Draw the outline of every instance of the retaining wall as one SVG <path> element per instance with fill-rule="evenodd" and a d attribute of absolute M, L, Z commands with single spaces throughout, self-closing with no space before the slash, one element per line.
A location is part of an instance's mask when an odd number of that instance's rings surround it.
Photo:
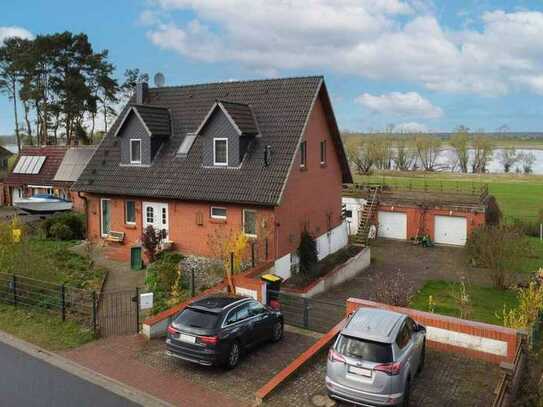
<path fill-rule="evenodd" d="M 520 341 L 520 334 L 517 330 L 479 322 L 460 319 L 417 310 L 389 305 L 361 299 L 349 298 L 347 302 L 347 312 L 351 313 L 361 307 L 365 307 L 386 309 L 408 315 L 417 322 L 425 326 L 427 330 L 427 342 L 429 346 L 441 351 L 446 351 L 458 353 L 496 364 L 503 362 L 513 363 Z"/>

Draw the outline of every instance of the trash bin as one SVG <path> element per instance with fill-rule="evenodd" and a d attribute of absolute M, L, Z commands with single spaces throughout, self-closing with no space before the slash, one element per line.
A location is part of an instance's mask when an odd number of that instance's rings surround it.
<path fill-rule="evenodd" d="M 131 269 L 137 271 L 141 270 L 143 265 L 142 252 L 142 247 L 140 246 L 132 246 L 131 249 L 131 258 L 130 256 Z"/>
<path fill-rule="evenodd" d="M 266 283 L 266 305 L 272 305 L 272 303 L 278 303 L 281 284 L 283 280 L 281 277 L 274 274 L 266 274 L 261 276 L 261 280 Z"/>

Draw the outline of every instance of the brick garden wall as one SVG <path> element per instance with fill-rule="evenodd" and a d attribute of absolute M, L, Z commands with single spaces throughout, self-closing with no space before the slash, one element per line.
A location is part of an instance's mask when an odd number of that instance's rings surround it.
<path fill-rule="evenodd" d="M 514 359 L 520 339 L 518 331 L 513 329 L 431 313 L 359 299 L 349 298 L 347 302 L 347 313 L 351 313 L 361 307 L 365 307 L 386 309 L 408 315 L 416 321 L 427 328 L 427 342 L 429 346 L 441 351 L 455 352 L 496 364 L 503 362 L 511 363 Z"/>

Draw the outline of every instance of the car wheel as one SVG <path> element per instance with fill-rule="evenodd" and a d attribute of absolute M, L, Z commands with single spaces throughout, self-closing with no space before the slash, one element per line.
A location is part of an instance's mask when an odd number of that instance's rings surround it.
<path fill-rule="evenodd" d="M 280 321 L 279 321 L 274 324 L 272 334 L 272 340 L 273 342 L 277 342 L 281 340 L 283 335 L 283 323 Z"/>
<path fill-rule="evenodd" d="M 402 406 L 405 407 L 409 407 L 410 391 L 410 381 L 408 380 L 406 384 L 406 386 L 404 390 Z"/>
<path fill-rule="evenodd" d="M 238 365 L 240 357 L 241 350 L 240 345 L 237 341 L 234 341 L 230 347 L 227 358 L 226 362 L 226 366 L 229 370 L 234 368 Z"/>
<path fill-rule="evenodd" d="M 425 362 L 426 346 L 426 341 L 424 341 L 421 352 L 419 365 L 417 370 L 417 374 L 420 374 L 422 371 L 424 367 Z"/>

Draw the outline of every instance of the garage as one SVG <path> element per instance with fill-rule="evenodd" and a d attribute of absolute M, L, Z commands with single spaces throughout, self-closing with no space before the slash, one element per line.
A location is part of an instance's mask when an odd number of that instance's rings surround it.
<path fill-rule="evenodd" d="M 378 220 L 379 224 L 378 229 L 378 236 L 383 238 L 407 240 L 407 213 L 398 212 L 378 211 Z"/>
<path fill-rule="evenodd" d="M 464 217 L 442 216 L 435 216 L 434 231 L 434 241 L 439 244 L 455 245 L 460 246 L 465 246 L 467 239 L 467 219 Z"/>

